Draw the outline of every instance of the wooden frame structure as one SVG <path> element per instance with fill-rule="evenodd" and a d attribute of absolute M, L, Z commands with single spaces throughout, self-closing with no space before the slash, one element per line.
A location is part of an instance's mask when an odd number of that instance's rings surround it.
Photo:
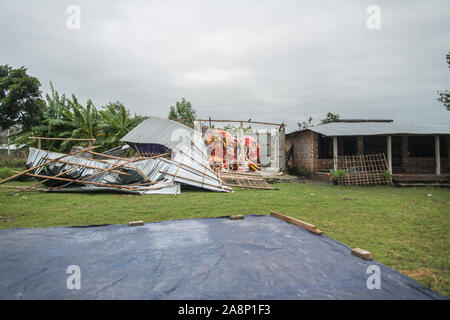
<path fill-rule="evenodd" d="M 91 147 L 93 146 L 94 141 L 96 141 L 96 139 L 90 139 L 66 138 L 62 138 L 44 137 L 38 137 L 30 136 L 32 137 L 28 137 L 28 139 L 33 139 L 37 140 L 37 148 L 40 149 L 41 149 L 41 140 L 45 140 L 64 141 L 75 141 L 88 142 L 88 146 Z"/>
<path fill-rule="evenodd" d="M 345 185 L 379 185 L 388 183 L 385 176 L 386 172 L 389 172 L 387 161 L 384 152 L 379 154 L 372 154 L 364 155 L 360 154 L 354 155 L 340 156 L 335 159 L 338 170 L 343 170 L 346 172 L 346 176 L 338 178 L 338 184 Z"/>

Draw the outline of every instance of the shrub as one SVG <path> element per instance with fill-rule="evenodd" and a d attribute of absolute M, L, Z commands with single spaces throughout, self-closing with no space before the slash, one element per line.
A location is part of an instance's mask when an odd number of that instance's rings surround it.
<path fill-rule="evenodd" d="M 15 168 L 24 167 L 26 166 L 26 161 L 27 159 L 23 157 L 19 158 L 17 157 L 5 156 L 0 158 L 0 168 L 3 167 Z"/>
<path fill-rule="evenodd" d="M 337 171 L 333 171 L 330 173 L 333 178 L 334 181 L 338 181 L 341 177 L 345 177 L 347 173 L 346 172 L 345 170 L 335 170 Z"/>
<path fill-rule="evenodd" d="M 15 173 L 12 171 L 22 171 L 26 169 L 23 167 L 18 168 L 0 167 L 0 180 L 2 180 L 14 175 Z M 28 175 L 23 175 L 14 180 L 21 181 L 28 181 L 33 180 L 33 177 L 27 176 Z"/>

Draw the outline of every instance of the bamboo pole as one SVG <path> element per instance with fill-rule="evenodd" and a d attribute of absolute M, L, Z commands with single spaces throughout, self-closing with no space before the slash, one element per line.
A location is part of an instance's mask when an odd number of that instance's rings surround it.
<path fill-rule="evenodd" d="M 214 172 L 214 176 L 209 175 L 205 173 L 190 166 L 180 162 L 172 160 L 164 160 L 163 158 L 163 161 L 168 162 L 172 162 L 194 171 L 200 173 L 209 177 L 213 179 L 217 179 L 219 177 L 215 175 L 215 173 Z M 205 172 L 207 168 L 204 168 Z M 183 154 L 183 158 L 184 156 L 186 154 Z"/>
<path fill-rule="evenodd" d="M 38 185 L 46 182 L 50 180 L 51 179 L 46 179 L 44 180 L 38 181 L 38 182 L 32 185 L 24 187 L 22 190 L 19 190 L 22 191 L 24 191 L 30 188 L 32 188 Z M 72 168 L 62 172 L 56 175 L 56 177 L 58 177 L 74 170 L 77 167 L 72 167 Z M 19 191 L 15 191 L 10 194 L 10 195 L 17 194 Z"/>
<path fill-rule="evenodd" d="M 80 153 L 85 152 L 92 149 L 98 148 L 100 146 L 94 146 L 92 147 L 84 148 L 69 154 L 65 154 L 50 161 L 41 164 L 31 168 L 7 178 L 0 181 L 0 185 L 8 181 L 10 181 L 20 176 L 36 169 L 47 165 L 51 163 L 59 160 L 68 156 Z"/>
<path fill-rule="evenodd" d="M 258 121 L 240 120 L 215 120 L 210 118 L 208 119 L 196 119 L 196 121 L 203 121 L 201 122 L 209 121 L 210 123 L 213 122 L 223 122 L 238 123 L 243 122 L 253 124 L 272 125 L 280 127 L 282 125 L 287 126 L 287 125 L 283 123 L 279 124 L 281 123 L 260 122 Z"/>
<path fill-rule="evenodd" d="M 63 138 L 45 137 L 37 137 L 31 136 L 33 137 L 28 137 L 28 139 L 37 139 L 38 141 L 43 140 L 51 140 L 68 141 L 96 141 L 96 139 L 88 138 L 87 139 L 81 138 L 80 139 L 76 138 Z"/>
<path fill-rule="evenodd" d="M 215 174 L 215 172 L 210 168 L 212 167 L 208 167 L 199 162 L 194 158 L 189 155 L 182 150 L 174 147 L 173 150 L 180 152 L 185 155 L 189 158 L 197 163 L 211 172 Z"/>
<path fill-rule="evenodd" d="M 77 166 L 84 167 L 97 170 L 105 170 L 104 168 L 100 168 L 93 166 L 67 161 L 61 160 L 56 161 L 59 162 L 66 164 L 73 165 Z M 114 170 L 110 171 L 113 173 L 115 173 L 121 175 L 125 175 L 130 176 L 130 174 L 125 172 Z M 91 159 L 87 159 L 85 160 L 89 160 Z"/>
<path fill-rule="evenodd" d="M 155 158 L 163 156 L 165 154 L 160 154 L 162 155 L 159 155 L 149 158 L 142 157 L 134 159 L 130 159 L 124 160 L 126 162 L 114 166 L 103 171 L 97 173 L 90 176 L 84 177 L 86 178 L 81 179 L 81 181 L 85 181 L 86 180 L 94 177 L 100 175 L 98 174 L 106 173 L 112 170 L 114 170 L 125 165 L 129 163 L 135 162 L 143 160 Z M 64 185 L 57 188 L 62 188 L 70 184 L 71 183 L 68 183 Z M 114 158 L 118 158 L 120 157 L 116 157 Z M 114 157 L 112 156 L 111 156 L 109 157 Z M 137 169 L 135 168 L 134 168 L 132 169 Z"/>
<path fill-rule="evenodd" d="M 18 189 L 23 189 L 28 187 L 22 186 L 9 186 L 7 185 L 3 186 L 4 185 L 0 186 L 2 188 L 8 188 L 13 189 L 11 188 Z M 33 187 L 31 188 L 30 189 L 30 190 L 39 191 L 48 191 L 48 188 L 39 188 Z"/>
<path fill-rule="evenodd" d="M 89 184 L 103 186 L 115 188 L 123 188 L 132 190 L 136 190 L 136 189 L 126 185 L 122 185 L 108 184 L 97 182 L 82 180 L 64 178 L 53 176 L 46 176 L 42 175 L 34 174 L 27 172 L 26 175 L 38 178 L 48 179 L 52 180 L 67 181 L 71 183 L 76 182 L 76 183 Z M 56 189 L 60 188 L 61 187 L 57 187 Z M 53 190 L 53 188 L 50 189 Z"/>
<path fill-rule="evenodd" d="M 90 179 L 104 173 L 110 172 L 110 171 L 118 168 L 128 163 L 130 163 L 142 160 L 143 158 L 135 158 L 137 159 L 133 159 L 126 161 L 126 163 L 119 164 L 107 169 L 104 169 L 104 171 L 101 171 L 97 173 L 86 177 L 81 179 L 80 181 L 87 181 L 87 179 Z M 64 185 L 57 188 L 62 188 L 70 184 L 71 183 L 68 183 Z"/>

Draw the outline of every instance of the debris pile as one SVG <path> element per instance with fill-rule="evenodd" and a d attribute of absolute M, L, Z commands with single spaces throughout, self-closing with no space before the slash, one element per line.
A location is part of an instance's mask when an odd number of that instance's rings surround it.
<path fill-rule="evenodd" d="M 132 158 L 123 158 L 107 153 L 98 153 L 93 151 L 96 147 L 83 148 L 67 154 L 58 153 L 30 147 L 27 163 L 27 170 L 17 173 L 13 176 L 3 180 L 0 184 L 14 179 L 23 174 L 37 178 L 39 182 L 29 186 L 18 188 L 16 192 L 35 189 L 37 185 L 42 184 L 50 191 L 116 191 L 140 194 L 180 194 L 180 183 L 213 191 L 224 192 L 232 191 L 231 187 L 224 185 L 218 176 L 209 166 L 206 148 L 200 135 L 190 128 L 171 120 L 155 118 L 150 118 L 141 123 L 121 140 L 137 151 L 140 156 Z M 88 158 L 86 154 L 93 155 Z"/>

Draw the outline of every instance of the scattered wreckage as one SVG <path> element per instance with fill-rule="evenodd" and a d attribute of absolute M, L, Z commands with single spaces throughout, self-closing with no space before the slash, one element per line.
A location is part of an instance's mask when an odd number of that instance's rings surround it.
<path fill-rule="evenodd" d="M 27 169 L 1 181 L 0 184 L 24 175 L 36 178 L 39 182 L 26 186 L 8 186 L 16 189 L 12 194 L 28 190 L 68 192 L 116 191 L 137 194 L 181 194 L 181 184 L 218 192 L 230 192 L 233 186 L 244 188 L 265 189 L 274 189 L 262 178 L 254 175 L 248 176 L 241 174 L 235 175 L 212 170 L 209 162 L 210 156 L 200 133 L 182 124 L 171 120 L 153 117 L 144 121 L 120 140 L 126 144 L 100 154 L 94 150 L 99 146 L 91 146 L 84 148 L 79 148 L 67 154 L 59 153 L 36 148 L 29 148 L 29 153 L 27 161 Z M 131 158 L 125 158 L 121 156 L 130 148 L 134 149 L 139 156 Z M 37 187 L 42 184 L 45 188 Z"/>

